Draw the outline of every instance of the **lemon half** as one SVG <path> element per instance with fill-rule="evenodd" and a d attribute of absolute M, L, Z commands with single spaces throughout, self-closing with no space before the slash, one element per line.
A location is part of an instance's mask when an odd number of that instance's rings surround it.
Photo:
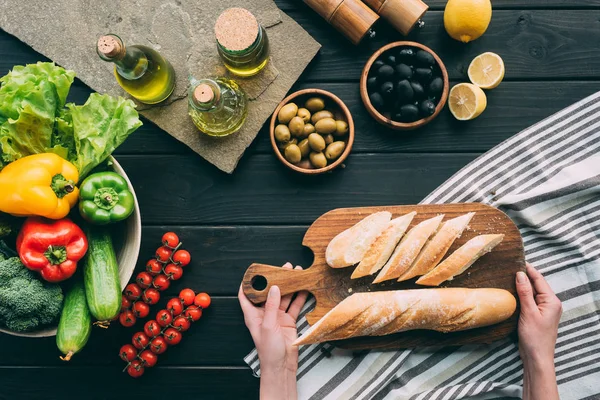
<path fill-rule="evenodd" d="M 502 58 L 497 54 L 490 52 L 486 52 L 474 58 L 468 68 L 468 76 L 471 82 L 483 89 L 492 89 L 498 86 L 503 79 L 505 72 L 504 64 Z"/>
<path fill-rule="evenodd" d="M 461 83 L 456 85 L 450 90 L 448 103 L 450 111 L 455 118 L 459 120 L 471 120 L 477 117 L 485 110 L 487 103 L 487 99 L 485 94 L 481 88 L 475 85 L 468 83 Z"/>

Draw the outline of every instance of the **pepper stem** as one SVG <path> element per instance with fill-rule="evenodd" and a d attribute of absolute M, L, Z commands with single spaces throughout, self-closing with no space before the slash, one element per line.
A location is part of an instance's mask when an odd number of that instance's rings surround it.
<path fill-rule="evenodd" d="M 61 174 L 57 174 L 52 177 L 51 187 L 54 192 L 59 199 L 61 199 L 68 194 L 73 192 L 75 188 L 73 181 L 67 179 Z"/>
<path fill-rule="evenodd" d="M 67 260 L 67 252 L 65 246 L 54 246 L 50 245 L 44 254 L 47 260 L 53 265 L 59 265 Z"/>
<path fill-rule="evenodd" d="M 114 189 L 109 187 L 100 187 L 96 192 L 94 196 L 94 202 L 96 206 L 107 211 L 112 209 L 118 204 L 119 200 L 119 196 L 118 192 Z"/>

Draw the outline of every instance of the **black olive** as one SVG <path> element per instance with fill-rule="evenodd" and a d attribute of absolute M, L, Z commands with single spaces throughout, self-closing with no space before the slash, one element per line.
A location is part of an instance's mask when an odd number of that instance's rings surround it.
<path fill-rule="evenodd" d="M 377 76 L 378 80 L 382 83 L 386 81 L 388 81 L 392 78 L 394 74 L 394 68 L 388 65 L 382 65 L 377 72 Z"/>
<path fill-rule="evenodd" d="M 400 108 L 400 112 L 402 116 L 402 120 L 405 122 L 413 122 L 419 119 L 419 111 L 417 107 L 415 105 L 411 104 L 406 104 Z"/>
<path fill-rule="evenodd" d="M 420 99 L 424 97 L 425 96 L 425 92 L 422 85 L 419 83 L 414 81 L 410 83 L 414 93 L 414 97 L 417 99 Z"/>
<path fill-rule="evenodd" d="M 402 79 L 409 79 L 412 77 L 413 73 L 412 68 L 409 66 L 405 64 L 401 63 L 402 64 L 398 64 L 395 68 L 397 78 Z"/>
<path fill-rule="evenodd" d="M 376 77 L 369 77 L 367 80 L 367 88 L 368 92 L 372 92 L 376 91 L 377 85 L 377 81 Z"/>
<path fill-rule="evenodd" d="M 378 92 L 374 92 L 369 95 L 369 97 L 370 101 L 374 108 L 380 110 L 384 107 L 385 103 L 382 97 Z"/>
<path fill-rule="evenodd" d="M 410 48 L 402 48 L 398 53 L 397 59 L 401 62 L 408 63 L 412 62 L 415 55 L 414 49 Z"/>
<path fill-rule="evenodd" d="M 432 77 L 432 70 L 429 68 L 416 68 L 415 73 L 416 78 L 420 81 L 426 83 L 430 81 Z"/>
<path fill-rule="evenodd" d="M 429 100 L 425 100 L 421 102 L 419 106 L 419 110 L 422 116 L 425 117 L 431 116 L 435 111 L 436 107 L 434 103 Z"/>
<path fill-rule="evenodd" d="M 396 96 L 399 101 L 404 104 L 411 102 L 414 96 L 414 92 L 412 86 L 408 80 L 402 80 L 397 83 L 396 88 Z"/>
<path fill-rule="evenodd" d="M 385 99 L 389 99 L 393 97 L 394 91 L 394 87 L 393 83 L 388 81 L 389 82 L 384 82 L 381 86 L 379 92 L 382 96 Z"/>
<path fill-rule="evenodd" d="M 443 90 L 443 82 L 442 78 L 438 77 L 436 78 L 435 78 L 429 83 L 428 88 L 428 92 L 429 96 L 436 98 L 441 95 L 441 94 Z"/>
<path fill-rule="evenodd" d="M 371 71 L 373 72 L 377 72 L 379 68 L 386 64 L 381 60 L 377 60 L 372 64 Z"/>
<path fill-rule="evenodd" d="M 423 50 L 419 50 L 416 54 L 415 59 L 416 59 L 416 63 L 421 66 L 428 67 L 435 65 L 435 60 L 433 56 L 433 55 L 428 52 Z"/>
<path fill-rule="evenodd" d="M 395 113 L 392 117 L 393 120 L 398 122 L 402 122 L 402 114 L 400 112 L 396 112 L 398 113 Z"/>
<path fill-rule="evenodd" d="M 396 57 L 393 55 L 388 55 L 386 58 L 386 62 L 389 64 L 394 65 L 396 64 Z"/>

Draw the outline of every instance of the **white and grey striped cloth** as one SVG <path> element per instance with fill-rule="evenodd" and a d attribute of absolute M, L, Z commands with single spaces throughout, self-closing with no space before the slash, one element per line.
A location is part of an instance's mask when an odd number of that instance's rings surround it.
<path fill-rule="evenodd" d="M 557 376 L 561 399 L 600 399 L 600 152 L 600 92 L 557 113 L 502 143 L 465 167 L 425 199 L 422 203 L 482 202 L 501 208 L 516 222 L 523 236 L 527 260 L 541 271 L 564 304 L 555 356 Z M 419 400 L 476 398 L 481 399 L 520 398 L 522 394 L 522 366 L 516 343 L 505 340 L 493 344 L 443 348 L 422 348 L 392 352 L 368 351 L 353 354 L 326 344 L 301 347 L 298 377 L 299 399 L 406 399 Z M 257 376 L 261 372 L 255 349 L 244 359 Z M 300 333 L 307 329 L 306 318 L 301 318 L 298 325 Z M 304 313 L 315 304 L 311 299 Z"/>

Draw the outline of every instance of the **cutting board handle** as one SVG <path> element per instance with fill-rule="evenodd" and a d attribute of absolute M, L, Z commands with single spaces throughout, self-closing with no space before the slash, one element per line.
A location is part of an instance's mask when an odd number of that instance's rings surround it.
<path fill-rule="evenodd" d="M 309 277 L 313 274 L 310 270 L 300 270 L 290 269 L 262 264 L 254 263 L 245 272 L 242 284 L 243 291 L 250 301 L 257 305 L 266 301 L 268 293 L 271 287 L 275 285 L 279 287 L 282 296 L 307 289 L 311 286 Z"/>

